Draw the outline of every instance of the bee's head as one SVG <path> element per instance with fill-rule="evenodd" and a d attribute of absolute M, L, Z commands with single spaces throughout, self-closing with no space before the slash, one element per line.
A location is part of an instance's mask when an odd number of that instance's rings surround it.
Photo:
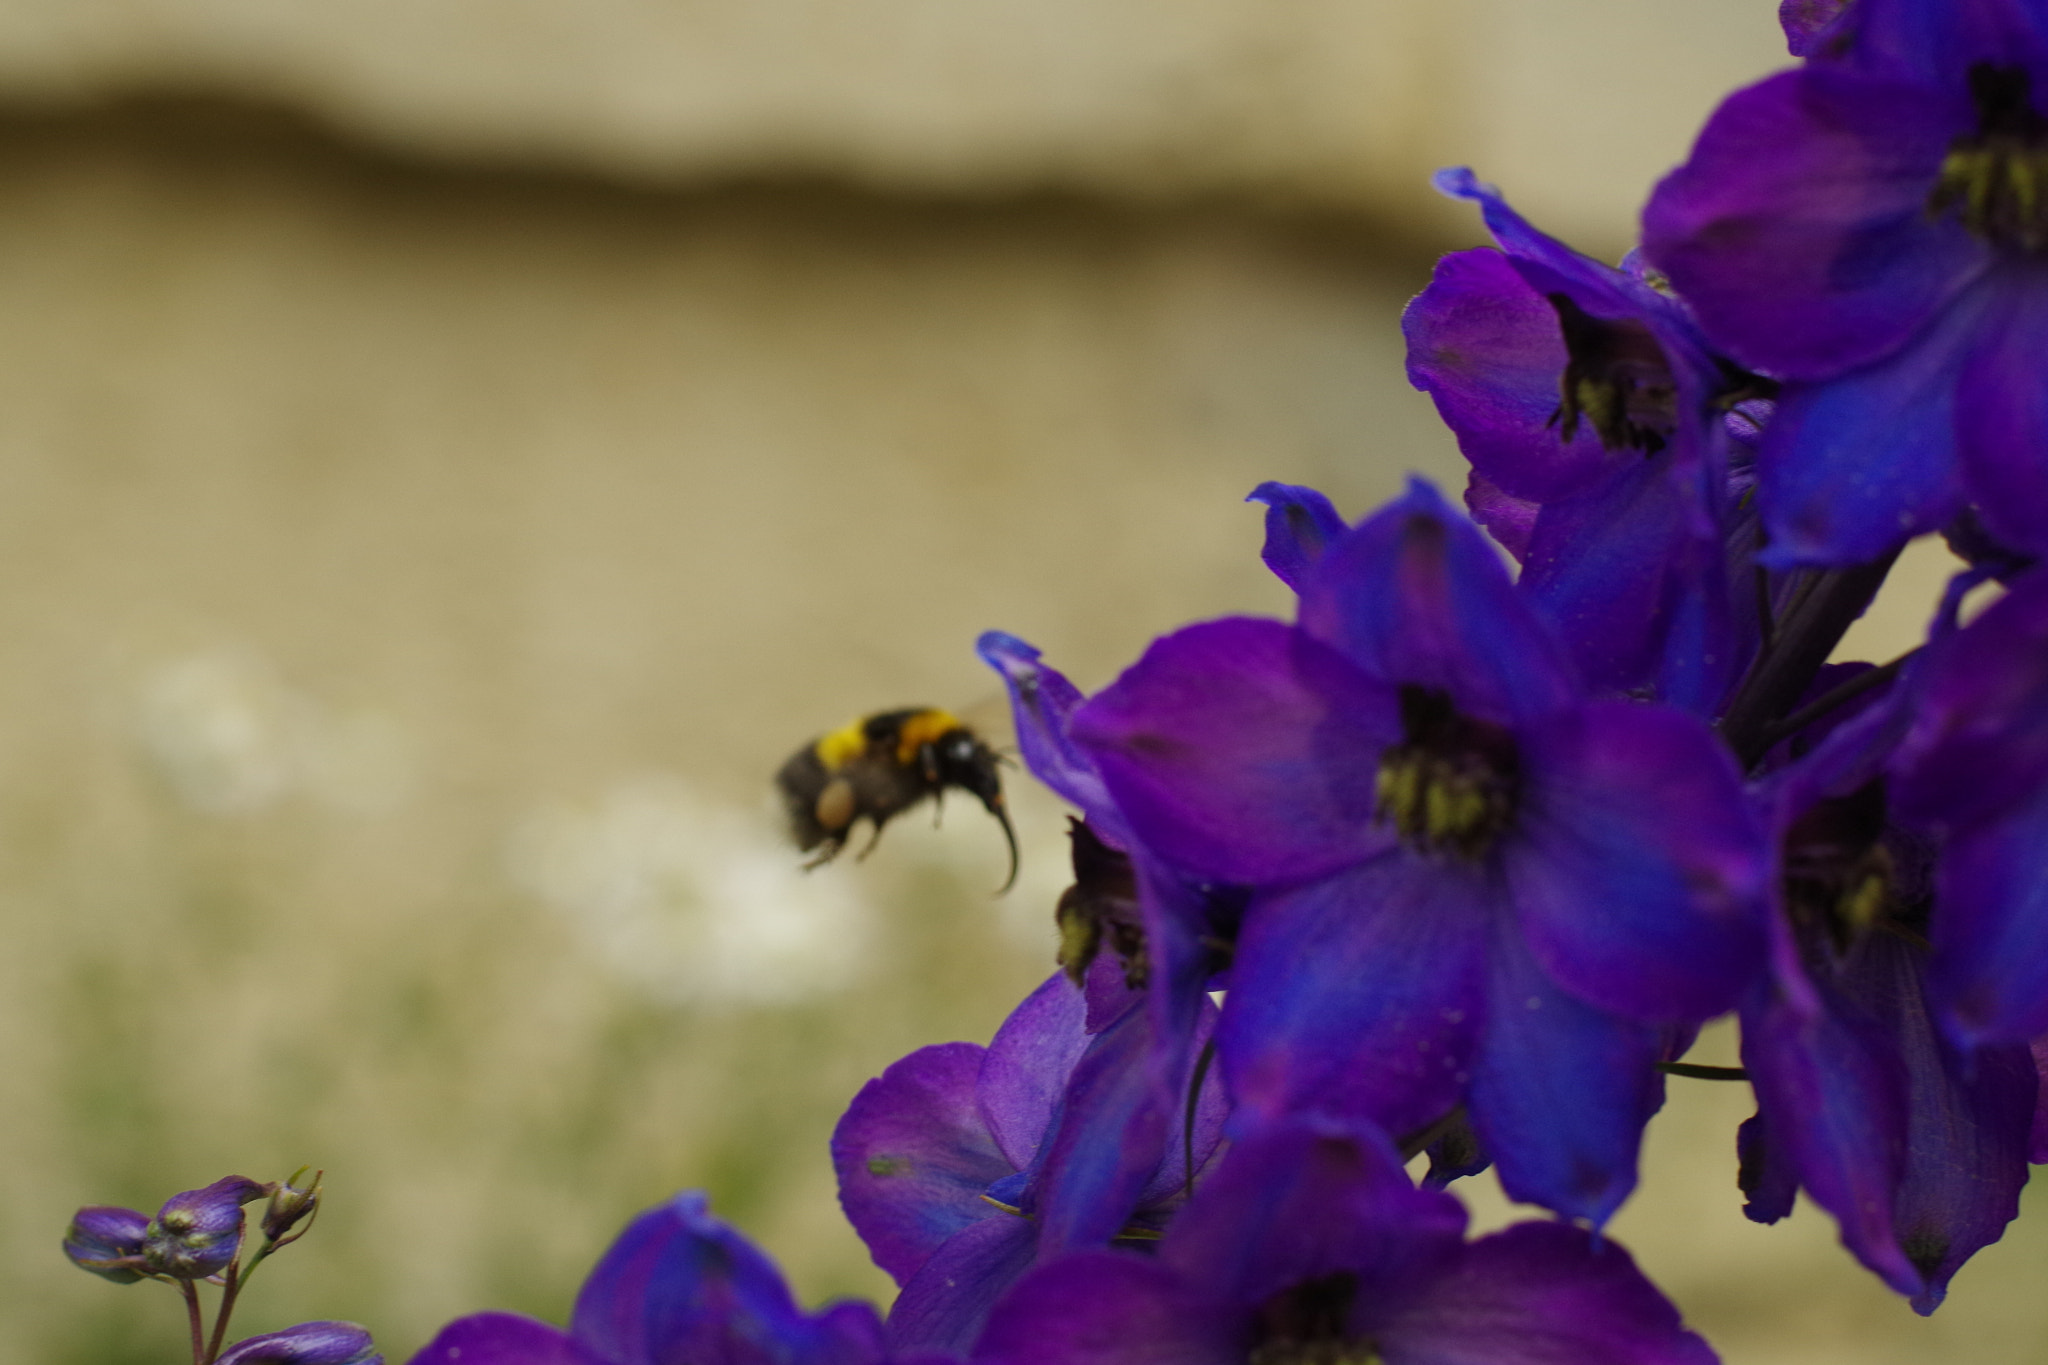
<path fill-rule="evenodd" d="M 1001 825 L 1009 847 L 1011 863 L 1009 876 L 1002 889 L 1006 891 L 1015 882 L 1018 870 L 1018 847 L 1002 793 L 999 769 L 1000 759 L 996 752 L 964 726 L 947 731 L 934 743 L 941 784 L 963 789 L 976 796 Z"/>
<path fill-rule="evenodd" d="M 944 784 L 961 788 L 974 795 L 993 811 L 999 808 L 1002 802 L 998 755 L 971 731 L 963 727 L 950 730 L 936 742 L 939 778 Z"/>

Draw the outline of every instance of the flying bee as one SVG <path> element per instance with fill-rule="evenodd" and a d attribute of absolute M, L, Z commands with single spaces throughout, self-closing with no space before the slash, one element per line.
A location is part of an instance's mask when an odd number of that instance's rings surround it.
<path fill-rule="evenodd" d="M 785 762 L 774 779 L 788 811 L 791 833 L 801 851 L 814 852 L 807 869 L 831 861 L 844 848 L 856 820 L 867 818 L 872 832 L 860 858 L 871 852 L 889 820 L 929 797 L 940 803 L 947 788 L 959 788 L 977 797 L 1003 829 L 1010 853 L 1010 872 L 998 895 L 1015 883 L 1019 867 L 1018 847 L 1003 797 L 999 774 L 1000 756 L 954 715 L 938 708 L 908 708 L 863 717 L 802 747 Z"/>

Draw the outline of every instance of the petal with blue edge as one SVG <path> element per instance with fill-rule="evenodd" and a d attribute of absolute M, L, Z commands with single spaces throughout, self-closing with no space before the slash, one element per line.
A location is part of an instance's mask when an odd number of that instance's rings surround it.
<path fill-rule="evenodd" d="M 1218 1057 L 1244 1121 L 1315 1111 L 1377 1124 L 1399 1137 L 1436 1121 L 1461 1102 L 1468 1080 L 1485 1006 L 1484 958 L 1490 916 L 1502 890 L 1477 870 L 1446 869 L 1418 856 L 1395 851 L 1363 867 L 1254 902 L 1238 947 L 1228 1005 L 1218 1029 Z"/>
<path fill-rule="evenodd" d="M 1374 825 L 1375 771 L 1383 750 L 1401 735 L 1394 691 L 1360 673 L 1341 658 L 1279 622 L 1234 618 L 1191 626 L 1154 642 L 1141 659 L 1076 713 L 1073 732 L 1097 758 L 1120 810 L 1151 854 L 1199 876 L 1233 882 L 1288 881 L 1325 874 L 1370 856 L 1390 837 Z"/>
<path fill-rule="evenodd" d="M 1558 989 L 1521 946 L 1512 927 L 1502 925 L 1489 958 L 1490 1007 L 1475 1066 L 1469 1102 L 1471 1121 L 1484 1149 L 1493 1154 L 1504 1191 L 1514 1200 L 1541 1205 L 1565 1217 L 1604 1225 L 1634 1188 L 1643 1129 L 1663 1102 L 1663 1078 L 1655 1069 L 1667 1043 L 1664 1030 L 1596 1010 Z"/>
<path fill-rule="evenodd" d="M 1246 499 L 1267 505 L 1265 541 L 1261 557 L 1271 571 L 1291 588 L 1298 590 L 1330 542 L 1341 536 L 1348 526 L 1326 497 L 1315 489 L 1269 481 L 1256 488 Z"/>
<path fill-rule="evenodd" d="M 1988 267 L 1988 249 L 1958 224 L 1931 218 L 1926 207 L 1950 142 L 1975 122 L 1967 95 L 1822 66 L 1779 74 L 1730 96 L 1708 121 L 1688 161 L 1659 184 L 1643 214 L 1644 250 L 1693 308 L 1707 336 L 1748 367 L 1792 380 L 1827 379 L 1895 352 Z"/>
<path fill-rule="evenodd" d="M 990 1135 L 975 1093 L 986 1050 L 964 1042 L 924 1048 L 896 1063 L 860 1091 L 833 1132 L 831 1151 L 843 1210 L 878 1265 L 901 1284 L 950 1236 L 996 1211 L 980 1197 L 989 1184 L 1015 1171 Z"/>
<path fill-rule="evenodd" d="M 1033 1271 L 991 1317 L 974 1353 L 975 1365 L 1244 1365 L 1249 1342 L 1242 1316 L 1160 1263 L 1127 1254 L 1104 1252 L 1071 1256 Z"/>
<path fill-rule="evenodd" d="M 1716 1356 L 1703 1340 L 1685 1328 L 1678 1312 L 1636 1267 L 1626 1252 L 1611 1240 L 1598 1244 L 1583 1230 L 1554 1223 L 1521 1223 L 1470 1245 L 1452 1271 L 1384 1317 L 1367 1325 L 1387 1365 L 1464 1365 L 1512 1361 L 1519 1365 L 1716 1365 Z"/>
<path fill-rule="evenodd" d="M 1368 676 L 1396 686 L 1409 685 L 1442 690 L 1467 714 L 1498 722 L 1544 715 L 1573 702 L 1577 692 L 1572 667 L 1559 641 L 1516 591 L 1501 560 L 1475 525 L 1454 509 L 1426 481 L 1411 479 L 1407 493 L 1360 524 L 1327 551 L 1301 598 L 1300 625 L 1309 634 L 1345 655 Z"/>
<path fill-rule="evenodd" d="M 1523 732 L 1525 785 L 1512 839 L 1503 854 L 1519 920 L 1534 956 L 1558 984 L 1594 1005 L 1649 1022 L 1699 1022 L 1731 1008 L 1763 969 L 1765 845 L 1726 750 L 1699 720 L 1670 708 L 1619 702 L 1598 702 Z"/>

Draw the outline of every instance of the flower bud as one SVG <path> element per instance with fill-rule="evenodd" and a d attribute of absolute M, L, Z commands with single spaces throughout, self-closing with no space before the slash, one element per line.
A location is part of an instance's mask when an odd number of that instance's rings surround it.
<path fill-rule="evenodd" d="M 306 1322 L 284 1330 L 244 1339 L 218 1357 L 217 1365 L 383 1365 L 383 1359 L 367 1330 L 358 1325 L 339 1321 Z"/>
<path fill-rule="evenodd" d="M 148 1219 L 139 1211 L 111 1206 L 89 1206 L 77 1210 L 63 1243 L 65 1253 L 80 1267 L 118 1283 L 133 1283 L 145 1274 L 142 1253 Z"/>
<path fill-rule="evenodd" d="M 146 1227 L 141 1254 L 149 1270 L 181 1279 L 202 1279 L 225 1270 L 239 1250 L 243 1228 L 242 1205 L 265 1194 L 266 1187 L 244 1177 L 230 1175 L 201 1189 L 182 1192 L 168 1200 Z"/>
<path fill-rule="evenodd" d="M 305 1180 L 308 1168 L 302 1167 L 285 1180 L 277 1183 L 271 1190 L 269 1202 L 261 1224 L 265 1239 L 272 1242 L 281 1241 L 291 1229 L 311 1216 L 317 1209 L 322 1193 L 321 1178 L 324 1172 L 314 1172 L 309 1180 Z"/>

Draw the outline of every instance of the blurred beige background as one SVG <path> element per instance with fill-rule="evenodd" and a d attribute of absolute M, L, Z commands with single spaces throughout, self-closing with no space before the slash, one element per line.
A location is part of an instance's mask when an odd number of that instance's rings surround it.
<path fill-rule="evenodd" d="M 1455 484 L 1456 452 L 1402 376 L 1397 316 L 1438 250 L 1475 240 L 1475 224 L 1426 188 L 1435 165 L 1469 161 L 1555 230 L 1607 256 L 1626 248 L 1634 206 L 1722 90 L 1781 61 L 1766 0 L 891 0 L 858 8 L 803 0 L 417 0 L 320 7 L 253 0 L 0 0 L 0 1123 L 0 1365 L 167 1361 L 180 1349 L 175 1298 L 157 1286 L 110 1287 L 64 1265 L 55 1243 L 76 1204 L 156 1201 L 222 1174 L 326 1165 L 332 1201 L 315 1234 L 256 1281 L 243 1330 L 332 1315 L 365 1320 L 401 1362 L 447 1317 L 489 1306 L 563 1317 L 583 1270 L 629 1213 L 687 1184 L 781 1257 L 806 1299 L 887 1289 L 837 1215 L 823 1140 L 859 1083 L 917 1045 L 986 1035 L 1049 963 L 1062 852 L 1056 803 L 1019 792 L 1027 875 L 1004 901 L 996 831 L 957 803 L 942 832 L 907 818 L 869 862 L 799 875 L 767 809 L 766 776 L 798 742 L 863 710 L 924 701 L 1000 715 L 970 642 L 989 625 L 1028 635 L 1090 687 L 1183 619 L 1285 604 L 1256 561 L 1260 518 L 1239 500 L 1262 478 L 1318 483 L 1355 515 L 1416 469 Z M 1647 1188 L 1616 1229 L 1733 1362 L 2043 1360 L 2045 1234 L 2027 1227 L 1967 1269 L 1943 1313 L 1924 1324 L 1845 1259 L 1815 1211 L 1767 1231 L 1740 1220 L 1731 1149 L 1740 1088 L 1682 1084 L 1655 1132 Z M 1925 555 L 1861 645 L 1880 658 L 1904 648 L 1941 565 Z"/>

